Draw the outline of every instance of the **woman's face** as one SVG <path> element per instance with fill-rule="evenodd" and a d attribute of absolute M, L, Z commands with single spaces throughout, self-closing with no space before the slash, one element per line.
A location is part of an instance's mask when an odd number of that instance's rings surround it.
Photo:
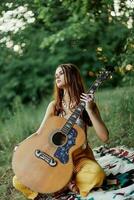
<path fill-rule="evenodd" d="M 56 84 L 58 88 L 63 88 L 65 85 L 65 75 L 63 69 L 60 67 L 59 66 L 56 70 L 55 75 Z"/>

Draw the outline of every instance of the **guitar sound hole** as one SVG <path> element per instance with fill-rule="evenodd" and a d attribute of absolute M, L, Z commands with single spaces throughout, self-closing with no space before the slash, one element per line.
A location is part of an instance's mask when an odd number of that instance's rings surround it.
<path fill-rule="evenodd" d="M 63 133 L 59 132 L 58 132 L 54 134 L 52 140 L 52 141 L 54 144 L 59 146 L 64 144 L 66 141 L 66 137 Z"/>

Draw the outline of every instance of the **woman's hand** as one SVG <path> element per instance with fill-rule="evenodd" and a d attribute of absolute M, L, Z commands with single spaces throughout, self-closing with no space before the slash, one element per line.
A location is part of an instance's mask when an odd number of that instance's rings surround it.
<path fill-rule="evenodd" d="M 73 180 L 71 180 L 68 184 L 68 188 L 73 192 L 77 194 L 79 194 L 79 190 L 77 186 L 76 185 L 75 181 Z"/>
<path fill-rule="evenodd" d="M 94 99 L 94 95 L 92 94 L 81 93 L 83 94 L 80 96 L 80 100 L 85 102 L 86 103 L 85 108 L 87 112 L 89 112 L 93 111 L 95 106 Z"/>

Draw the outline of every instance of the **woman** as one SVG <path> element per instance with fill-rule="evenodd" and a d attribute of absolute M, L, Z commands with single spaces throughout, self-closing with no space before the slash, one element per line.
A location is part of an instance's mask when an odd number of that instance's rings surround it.
<path fill-rule="evenodd" d="M 93 126 L 98 137 L 104 142 L 107 142 L 109 133 L 104 123 L 101 118 L 98 108 L 94 101 L 94 96 L 84 93 L 84 89 L 81 77 L 79 72 L 76 66 L 72 64 L 62 64 L 57 67 L 55 74 L 55 97 L 54 101 L 50 102 L 47 108 L 46 113 L 42 122 L 39 128 L 35 134 L 39 134 L 48 118 L 54 116 L 60 116 L 68 119 L 78 104 L 79 104 L 80 100 L 85 102 L 85 109 L 76 122 L 78 126 L 79 126 L 84 130 L 87 139 L 87 126 Z M 68 185 L 68 188 L 72 191 L 80 194 L 81 196 L 86 197 L 92 188 L 101 186 L 105 178 L 105 174 L 103 170 L 100 166 L 95 159 L 92 151 L 88 144 L 87 140 L 86 138 L 86 142 L 73 156 L 74 170 L 74 174 L 71 181 Z M 22 192 L 30 199 L 34 199 L 38 194 L 26 187 L 20 183 L 16 176 L 13 179 L 13 183 L 14 187 Z"/>

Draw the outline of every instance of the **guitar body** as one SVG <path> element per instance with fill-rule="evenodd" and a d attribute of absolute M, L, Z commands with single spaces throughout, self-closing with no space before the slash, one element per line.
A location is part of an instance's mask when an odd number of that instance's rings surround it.
<path fill-rule="evenodd" d="M 85 134 L 83 130 L 78 126 L 74 125 L 67 135 L 60 131 L 62 126 L 63 127 L 67 120 L 60 117 L 55 116 L 48 119 L 41 130 L 39 134 L 35 134 L 25 140 L 20 144 L 15 152 L 14 151 L 12 162 L 12 166 L 15 174 L 21 183 L 22 183 L 34 191 L 41 193 L 53 193 L 58 191 L 65 187 L 71 179 L 73 172 L 73 162 L 72 157 L 74 152 L 75 152 L 84 144 L 85 140 Z"/>

